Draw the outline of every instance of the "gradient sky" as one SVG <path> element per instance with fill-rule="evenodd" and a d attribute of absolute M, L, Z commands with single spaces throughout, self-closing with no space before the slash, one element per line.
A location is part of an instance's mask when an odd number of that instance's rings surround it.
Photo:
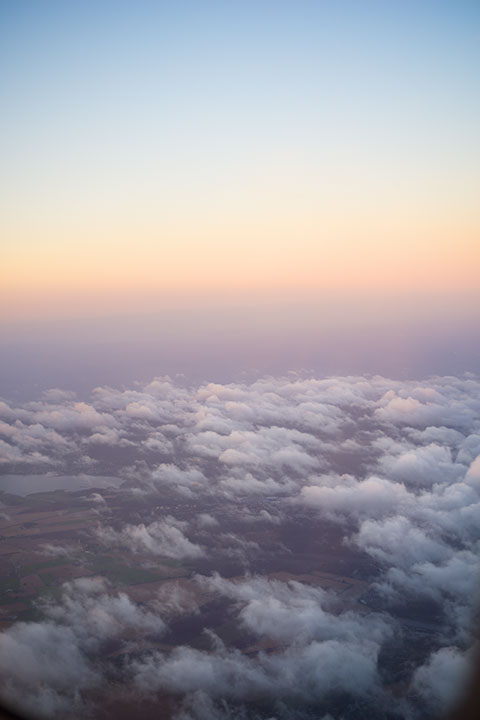
<path fill-rule="evenodd" d="M 96 313 L 163 304 L 167 295 L 192 298 L 201 293 L 263 294 L 289 292 L 409 292 L 456 293 L 477 290 L 480 264 L 480 91 L 480 5 L 475 1 L 291 2 L 263 0 L 235 2 L 53 1 L 2 0 L 0 50 L 2 113 L 1 281 L 3 317 Z"/>

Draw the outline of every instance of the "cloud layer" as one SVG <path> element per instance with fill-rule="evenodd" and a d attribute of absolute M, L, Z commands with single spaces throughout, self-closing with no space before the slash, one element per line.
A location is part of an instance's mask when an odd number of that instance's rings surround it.
<path fill-rule="evenodd" d="M 104 642 L 132 633 L 132 653 L 122 670 L 123 683 L 142 695 L 172 694 L 179 699 L 178 718 L 253 718 L 262 704 L 280 717 L 296 718 L 316 707 L 317 717 L 340 717 L 335 698 L 339 692 L 357 702 L 373 703 L 388 717 L 422 718 L 449 707 L 467 667 L 479 584 L 480 515 L 480 382 L 472 377 L 436 377 L 420 382 L 357 377 L 308 378 L 295 375 L 226 385 L 209 383 L 189 388 L 164 377 L 133 389 L 97 388 L 88 402 L 63 391 L 49 391 L 40 400 L 19 406 L 0 402 L 2 466 L 5 473 L 85 473 L 118 477 L 124 484 L 117 490 L 93 492 L 86 500 L 98 516 L 87 541 L 149 567 L 166 560 L 190 563 L 192 596 L 176 613 L 192 613 L 192 597 L 205 593 L 228 604 L 230 621 L 250 639 L 252 651 L 226 643 L 208 631 L 209 649 L 183 644 L 173 649 L 146 649 L 134 639 L 169 632 L 164 623 L 172 603 L 160 592 L 151 607 L 143 607 L 124 593 L 115 592 L 100 579 L 82 579 L 64 586 L 61 601 L 45 608 L 42 622 L 14 624 L 0 636 L 0 662 L 5 673 L 2 695 L 49 717 L 64 713 L 68 703 L 81 704 L 109 673 L 98 662 Z M 343 553 L 363 566 L 364 598 L 339 601 L 337 590 L 326 591 L 308 576 L 301 582 L 271 577 L 267 569 L 275 553 L 290 557 L 293 568 L 301 524 L 315 537 L 323 531 L 330 538 L 332 562 Z M 391 698 L 382 659 L 394 645 L 403 647 L 421 625 L 430 638 L 403 681 L 409 690 L 402 700 Z M 233 579 L 211 571 L 226 563 L 240 563 L 244 577 Z M 409 607 L 431 608 L 414 618 L 406 612 Z M 49 659 L 41 668 L 34 659 L 40 655 Z M 114 498 L 123 497 L 122 514 Z"/>

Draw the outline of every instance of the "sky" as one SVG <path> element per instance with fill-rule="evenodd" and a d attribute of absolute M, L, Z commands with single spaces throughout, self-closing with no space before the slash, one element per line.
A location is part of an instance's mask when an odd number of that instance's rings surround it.
<path fill-rule="evenodd" d="M 417 307 L 438 330 L 447 311 L 451 328 L 470 325 L 479 297 L 480 96 L 477 89 L 480 52 L 480 6 L 475 1 L 339 2 L 187 2 L 38 2 L 2 0 L 0 4 L 1 181 L 0 220 L 0 324 L 6 338 L 31 338 L 32 329 L 100 320 L 108 336 L 112 320 L 182 312 L 187 325 L 198 310 L 229 332 L 232 312 L 240 314 L 255 335 L 281 327 L 286 313 L 293 328 L 309 308 L 316 308 L 310 335 L 340 315 L 351 318 L 349 330 L 365 325 L 406 325 Z M 155 320 L 152 333 L 164 327 Z"/>

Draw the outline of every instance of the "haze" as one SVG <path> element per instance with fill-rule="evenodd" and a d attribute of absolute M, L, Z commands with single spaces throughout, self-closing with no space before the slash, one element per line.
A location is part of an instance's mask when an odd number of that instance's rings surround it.
<path fill-rule="evenodd" d="M 1 323 L 5 340 L 1 366 L 13 391 L 32 379 L 43 388 L 57 374 L 78 386 L 79 337 L 90 383 L 108 381 L 102 365 L 120 381 L 193 366 L 207 379 L 253 368 L 264 370 L 310 368 L 322 371 L 443 372 L 478 369 L 478 344 L 473 338 L 478 321 L 479 226 L 478 195 L 480 165 L 478 71 L 480 21 L 477 3 L 452 3 L 276 3 L 158 2 L 2 3 L 1 57 L 2 77 Z M 131 373 L 120 370 L 126 352 Z M 200 366 L 184 360 L 196 353 Z M 47 381 L 41 362 L 52 370 Z"/>

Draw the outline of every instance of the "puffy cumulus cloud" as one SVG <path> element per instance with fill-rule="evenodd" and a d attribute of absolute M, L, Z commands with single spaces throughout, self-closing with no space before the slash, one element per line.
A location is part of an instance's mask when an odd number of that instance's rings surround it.
<path fill-rule="evenodd" d="M 479 536 L 478 529 L 480 525 L 480 486 L 467 474 L 464 481 L 459 481 L 450 485 L 445 483 L 437 484 L 428 492 L 423 492 L 413 497 L 410 508 L 409 515 L 419 523 L 430 527 L 432 532 L 443 532 L 451 544 L 455 537 L 455 543 L 460 543 L 467 547 L 475 543 Z"/>
<path fill-rule="evenodd" d="M 152 487 L 164 485 L 168 485 L 186 490 L 191 489 L 195 487 L 201 489 L 208 485 L 208 480 L 202 471 L 196 468 L 187 468 L 183 469 L 173 464 L 161 464 L 154 468 L 149 478 Z"/>
<path fill-rule="evenodd" d="M 164 629 L 164 623 L 156 612 L 134 605 L 125 593 L 112 594 L 104 580 L 83 578 L 64 585 L 61 603 L 44 605 L 46 619 L 40 622 L 19 622 L 0 634 L 0 695 L 4 701 L 24 712 L 31 713 L 35 717 L 49 718 L 56 717 L 65 718 L 88 714 L 81 692 L 100 685 L 103 679 L 101 671 L 95 662 L 96 654 L 104 641 L 121 636 L 126 630 L 142 633 L 161 633 Z"/>
<path fill-rule="evenodd" d="M 477 464 L 479 413 L 479 383 L 470 379 L 432 378 L 426 386 L 397 382 L 368 405 L 368 412 L 363 416 L 368 428 L 371 453 L 361 467 L 359 474 L 311 474 L 300 490 L 298 500 L 306 507 L 313 508 L 323 517 L 344 524 L 345 539 L 372 557 L 379 564 L 377 586 L 385 596 L 398 601 L 413 596 L 434 599 L 447 614 L 458 639 L 467 637 L 478 595 L 479 580 L 480 474 Z"/>
<path fill-rule="evenodd" d="M 478 491 L 480 491 L 480 455 L 474 459 L 470 465 L 466 474 L 465 481 Z"/>
<path fill-rule="evenodd" d="M 406 428 L 407 437 L 414 442 L 424 445 L 433 443 L 457 449 L 462 446 L 466 442 L 464 435 L 456 430 L 442 426 L 429 426 L 422 430 L 415 428 Z M 462 462 L 461 458 L 459 461 Z"/>
<path fill-rule="evenodd" d="M 479 602 L 480 574 L 479 552 L 480 546 L 478 542 L 468 543 L 469 549 L 458 545 L 459 539 L 453 544 L 443 537 L 441 525 L 431 524 L 429 528 L 415 524 L 414 520 L 399 515 L 381 520 L 366 520 L 361 523 L 358 533 L 354 534 L 351 541 L 379 562 L 384 571 L 374 585 L 383 597 L 399 602 L 412 597 L 427 598 L 436 602 L 443 613 L 451 634 L 457 641 L 467 643 L 471 632 L 474 615 Z M 479 526 L 477 522 L 475 532 L 477 536 Z"/>
<path fill-rule="evenodd" d="M 97 431 L 88 436 L 83 442 L 99 445 L 119 446 L 127 446 L 132 444 L 129 441 L 122 439 L 120 433 L 116 430 L 112 428 L 99 426 Z"/>
<path fill-rule="evenodd" d="M 198 615 L 199 611 L 198 599 L 192 587 L 187 587 L 174 580 L 166 580 L 156 591 L 157 605 L 161 610 L 161 616 L 167 620 L 171 618 L 185 614 L 189 614 Z"/>
<path fill-rule="evenodd" d="M 386 421 L 407 423 L 413 425 L 417 424 L 421 425 L 435 420 L 435 410 L 426 404 L 421 403 L 418 399 L 411 397 L 404 398 L 399 396 L 393 391 L 388 391 L 382 399 L 382 406 L 376 410 L 376 417 L 380 420 Z"/>
<path fill-rule="evenodd" d="M 102 457 L 102 447 L 129 450 L 130 456 L 147 463 L 150 471 L 159 482 L 168 481 L 189 493 L 188 471 L 204 473 L 205 463 L 214 462 L 216 483 L 230 495 L 240 492 L 243 472 L 245 487 L 269 494 L 283 484 L 306 484 L 311 473 L 339 469 L 335 466 L 346 456 L 356 457 L 356 466 L 377 458 L 371 469 L 389 479 L 424 487 L 441 477 L 454 481 L 480 452 L 479 383 L 472 379 L 432 378 L 423 384 L 382 378 L 338 377 L 321 379 L 292 377 L 264 378 L 248 384 L 232 383 L 228 385 L 209 383 L 195 387 L 183 387 L 165 376 L 133 389 L 95 388 L 90 402 L 78 401 L 65 391 L 53 391 L 44 395 L 41 401 L 14 408 L 4 402 L 0 406 L 4 442 L 12 448 L 7 456 L 11 465 L 28 456 L 29 463 L 46 457 L 54 464 L 84 448 L 96 459 Z M 159 455 L 164 465 L 156 468 L 152 460 Z M 196 478 L 205 490 L 209 487 L 203 478 Z M 174 475 L 180 467 L 184 477 Z"/>
<path fill-rule="evenodd" d="M 62 453 L 74 447 L 74 444 L 63 437 L 54 430 L 49 429 L 38 423 L 27 425 L 18 420 L 13 424 L 9 424 L 0 421 L 0 435 L 6 438 L 11 442 L 23 450 L 27 452 L 43 447 L 50 447 L 53 451 Z"/>
<path fill-rule="evenodd" d="M 26 457 L 19 448 L 8 443 L 1 439 L 0 440 L 0 464 L 7 465 L 11 465 L 15 466 L 17 463 L 24 462 L 38 463 L 41 464 L 45 463 L 49 464 L 50 462 L 49 458 L 37 452 L 30 453 Z"/>
<path fill-rule="evenodd" d="M 57 465 L 62 462 L 66 455 L 76 450 L 76 445 L 71 439 L 67 439 L 54 430 L 45 427 L 39 423 L 33 423 L 29 425 L 17 419 L 14 423 L 0 422 L 0 463 L 7 464 L 21 463 L 30 465 L 41 464 Z"/>
<path fill-rule="evenodd" d="M 442 715 L 452 708 L 461 697 L 469 677 L 469 673 L 471 665 L 471 652 L 467 654 L 454 647 L 445 647 L 431 654 L 427 662 L 416 670 L 412 682 L 412 690 L 419 694 L 430 710 L 435 716 Z"/>
<path fill-rule="evenodd" d="M 478 552 L 463 551 L 453 555 L 441 563 L 435 563 L 428 559 L 409 563 L 405 562 L 405 567 L 390 567 L 383 580 L 376 584 L 380 590 L 388 595 L 395 591 L 397 597 L 402 597 L 409 593 L 422 597 L 429 597 L 441 603 L 441 607 L 450 614 L 459 638 L 464 640 L 468 636 L 472 621 L 472 615 L 479 601 L 480 574 Z"/>
<path fill-rule="evenodd" d="M 146 693 L 155 693 L 161 691 L 178 694 L 186 694 L 201 690 L 211 697 L 248 701 L 261 700 L 283 700 L 309 702 L 321 700 L 329 693 L 340 688 L 344 695 L 365 696 L 379 689 L 376 665 L 377 659 L 377 646 L 373 643 L 356 644 L 328 640 L 289 648 L 282 652 L 269 655 L 261 653 L 255 658 L 248 657 L 237 650 L 217 646 L 213 654 L 185 647 L 177 648 L 169 655 L 154 653 L 142 661 L 132 663 L 132 670 L 137 688 Z"/>
<path fill-rule="evenodd" d="M 443 483 L 438 478 L 431 488 L 411 487 L 409 491 L 402 483 L 374 477 L 359 481 L 352 476 L 319 476 L 315 485 L 304 486 L 300 494 L 300 502 L 314 508 L 322 516 L 344 524 L 346 542 L 354 545 L 372 557 L 379 565 L 376 587 L 386 600 L 405 603 L 413 596 L 434 600 L 446 615 L 453 637 L 467 643 L 474 613 L 479 600 L 478 593 L 480 586 L 479 557 L 480 495 L 476 481 L 476 466 L 475 461 L 469 469 L 464 467 L 464 480 L 452 480 L 447 473 Z"/>
<path fill-rule="evenodd" d="M 247 469 L 258 468 L 262 471 L 287 471 L 299 474 L 310 471 L 320 465 L 317 455 L 321 445 L 315 437 L 299 430 L 282 427 L 261 427 L 254 430 L 233 430 L 227 435 L 211 431 L 203 431 L 189 436 L 186 451 L 195 456 L 218 460 L 227 467 L 241 466 Z"/>
<path fill-rule="evenodd" d="M 101 578 L 82 578 L 64 585 L 62 604 L 47 606 L 46 611 L 48 616 L 59 623 L 75 627 L 77 635 L 81 640 L 84 646 L 96 646 L 99 641 L 119 635 L 129 629 L 143 632 L 152 632 L 159 633 L 163 631 L 165 626 L 163 620 L 154 612 L 140 607 L 133 603 L 125 593 L 110 594 L 105 580 Z"/>
<path fill-rule="evenodd" d="M 458 452 L 457 459 L 460 462 L 468 464 L 474 461 L 480 454 L 480 434 L 476 433 L 472 433 L 466 437 L 462 443 L 460 443 L 460 447 Z"/>
<path fill-rule="evenodd" d="M 387 595 L 395 595 L 397 599 L 406 593 L 435 599 L 445 608 L 453 596 L 458 608 L 469 608 L 470 615 L 477 601 L 479 579 L 480 491 L 475 460 L 470 467 L 457 464 L 453 471 L 449 461 L 440 470 L 436 466 L 431 484 L 414 482 L 407 486 L 399 480 L 371 476 L 361 481 L 352 476 L 318 476 L 315 485 L 304 486 L 300 493 L 300 500 L 304 505 L 315 508 L 320 515 L 344 523 L 346 531 L 345 538 L 376 560 L 384 574 L 377 586 Z M 433 455 L 439 458 L 448 458 L 448 454 L 439 452 L 435 447 Z M 395 460 L 403 455 L 390 456 L 390 467 L 396 467 Z M 427 453 L 420 458 L 431 458 L 431 447 L 426 447 Z M 450 617 L 455 624 L 456 611 L 451 607 Z M 456 630 L 461 631 L 466 624 L 464 617 Z"/>
<path fill-rule="evenodd" d="M 70 402 L 63 404 L 51 404 L 36 402 L 27 404 L 25 412 L 21 414 L 32 423 L 38 423 L 47 428 L 52 428 L 58 431 L 71 431 L 75 430 L 92 431 L 103 426 L 110 427 L 114 427 L 116 422 L 112 415 L 108 413 L 102 413 L 98 411 L 90 404 L 83 402 Z"/>
<path fill-rule="evenodd" d="M 143 446 L 148 450 L 168 456 L 172 456 L 174 452 L 174 447 L 172 441 L 161 432 L 152 432 L 143 442 Z"/>
<path fill-rule="evenodd" d="M 339 611 L 334 598 L 321 588 L 309 586 L 293 581 L 287 583 L 258 577 L 249 578 L 241 582 L 233 582 L 222 578 L 217 574 L 209 578 L 197 576 L 197 581 L 203 586 L 244 605 L 239 613 L 240 620 L 249 631 L 259 636 L 266 636 L 284 643 L 295 644 L 305 644 L 312 641 L 338 640 L 359 643 L 369 640 L 379 645 L 392 633 L 392 624 L 380 615 L 361 616 L 352 611 Z"/>
<path fill-rule="evenodd" d="M 146 553 L 176 559 L 198 558 L 204 555 L 204 550 L 198 545 L 190 541 L 184 534 L 185 523 L 180 523 L 170 516 L 163 520 L 155 521 L 147 525 L 141 523 L 137 525 L 127 524 L 119 532 L 110 527 L 99 527 L 96 531 L 97 538 L 105 545 L 121 547 L 131 552 Z"/>
<path fill-rule="evenodd" d="M 94 403 L 95 407 L 113 413 L 118 421 L 125 425 L 133 424 L 139 427 L 147 427 L 165 424 L 185 426 L 194 423 L 193 416 L 197 409 L 191 392 L 173 383 L 169 377 L 154 380 L 142 388 L 134 390 L 129 389 L 122 391 L 108 387 L 100 387 L 93 390 Z"/>
<path fill-rule="evenodd" d="M 113 442 L 114 437 L 118 439 L 114 429 L 117 423 L 111 414 L 99 412 L 92 404 L 75 401 L 72 395 L 65 392 L 56 391 L 52 393 L 46 393 L 41 401 L 28 403 L 20 408 L 8 408 L 8 412 L 0 412 L 4 419 L 0 424 L 0 441 L 8 444 L 7 452 L 1 452 L 4 463 L 12 465 L 23 464 L 31 465 L 47 464 L 55 468 L 63 465 L 71 470 L 72 462 L 82 466 L 92 463 L 91 457 L 82 458 L 82 443 L 87 442 Z"/>
<path fill-rule="evenodd" d="M 255 718 L 254 710 L 237 704 L 261 701 L 277 706 L 283 702 L 287 703 L 280 717 L 291 718 L 301 716 L 297 704 L 323 702 L 329 694 L 341 690 L 342 696 L 373 697 L 382 705 L 383 699 L 377 668 L 378 654 L 382 644 L 392 633 L 391 622 L 374 613 L 364 618 L 351 611 L 339 611 L 334 598 L 320 588 L 311 587 L 295 582 L 288 583 L 256 577 L 238 581 L 226 580 L 217 574 L 208 578 L 197 575 L 196 580 L 207 591 L 229 598 L 236 604 L 239 621 L 247 631 L 259 637 L 266 636 L 277 643 L 274 652 L 246 655 L 237 650 L 227 648 L 214 636 L 210 635 L 214 646 L 209 653 L 186 647 L 175 648 L 171 654 L 153 653 L 131 664 L 135 685 L 145 694 L 165 692 L 186 696 L 179 718 L 204 718 L 209 711 L 214 718 Z"/>
<path fill-rule="evenodd" d="M 212 426 L 223 427 L 236 423 L 244 425 L 245 429 L 253 424 L 269 427 L 280 426 L 293 426 L 308 432 L 320 430 L 327 433 L 335 432 L 343 422 L 341 410 L 314 391 L 319 389 L 313 380 L 293 382 L 289 379 L 276 379 L 272 378 L 258 381 L 250 385 L 233 385 L 223 386 L 211 383 L 197 390 L 197 399 L 203 404 L 198 416 L 198 430 L 205 430 Z"/>
<path fill-rule="evenodd" d="M 123 504 L 122 519 L 115 517 L 116 500 L 109 501 L 112 527 L 98 527 L 97 536 L 106 544 L 122 550 L 159 557 L 198 559 L 199 567 L 218 560 L 230 568 L 239 559 L 250 570 L 256 557 L 266 562 L 268 544 L 276 533 L 287 549 L 293 525 L 303 520 L 324 527 L 343 543 L 342 551 L 361 554 L 386 608 L 421 597 L 438 604 L 446 619 L 436 643 L 471 644 L 471 616 L 476 601 L 480 528 L 480 382 L 472 377 L 432 377 L 422 382 L 358 377 L 313 378 L 291 376 L 263 378 L 249 383 L 183 385 L 165 377 L 129 389 L 97 388 L 85 402 L 57 390 L 22 406 L 0 402 L 0 454 L 8 473 L 25 463 L 67 474 L 91 464 L 100 475 L 118 475 L 128 480 L 118 492 L 133 502 Z M 201 697 L 205 708 L 219 714 L 221 698 L 232 700 L 232 718 L 251 697 L 318 698 L 335 687 L 359 694 L 377 688 L 376 657 L 388 639 L 392 624 L 373 613 L 363 616 L 329 604 L 333 601 L 319 589 L 251 579 L 235 583 L 217 577 L 205 582 L 235 605 L 236 617 L 246 632 L 274 639 L 276 652 L 251 657 L 216 645 L 210 653 L 182 647 L 169 654 L 155 653 L 132 666 L 137 686 Z M 95 627 L 94 605 L 110 609 L 112 633 L 133 612 L 124 599 L 112 603 L 110 590 L 76 590 L 82 599 L 75 605 L 72 594 L 47 621 L 63 631 L 74 620 L 90 629 Z M 416 691 L 426 704 L 437 694 L 440 704 L 448 702 L 432 688 L 432 678 L 451 662 L 457 663 L 460 651 L 446 650 L 428 660 L 414 682 Z M 179 501 L 192 513 L 191 525 L 160 515 L 154 505 L 163 494 L 171 508 Z M 77 647 L 86 648 L 79 634 L 73 633 Z M 181 711 L 195 717 L 190 704 Z"/>
<path fill-rule="evenodd" d="M 444 543 L 437 540 L 415 525 L 406 517 L 396 516 L 382 520 L 366 520 L 362 522 L 359 532 L 353 537 L 353 541 L 370 555 L 383 562 L 404 568 L 409 567 L 414 563 L 426 560 L 434 562 L 441 562 L 451 557 L 453 551 Z"/>
<path fill-rule="evenodd" d="M 97 685 L 100 681 L 100 676 L 96 674 L 80 648 L 73 628 L 58 625 L 53 622 L 41 623 L 18 623 L 0 635 L 0 694 L 3 701 L 24 712 L 41 718 L 62 717 L 70 717 L 81 709 L 81 702 L 79 694 L 82 690 Z"/>
<path fill-rule="evenodd" d="M 249 559 L 253 560 L 259 554 L 260 548 L 259 544 L 251 540 L 247 540 L 233 533 L 221 533 L 216 536 L 217 543 L 216 554 L 238 560 L 242 565 L 245 572 L 249 570 Z"/>
<path fill-rule="evenodd" d="M 457 429 L 469 427 L 478 419 L 478 381 L 446 377 L 444 378 L 433 378 L 423 386 L 419 386 L 414 383 L 396 383 L 397 387 L 387 390 L 378 403 L 378 407 L 375 411 L 375 416 L 380 422 L 384 422 L 415 427 L 440 426 L 452 427 Z"/>
<path fill-rule="evenodd" d="M 215 517 L 208 513 L 198 513 L 196 519 L 197 525 L 201 528 L 210 528 L 218 526 L 219 524 L 218 520 Z"/>
<path fill-rule="evenodd" d="M 264 509 L 260 510 L 258 513 L 252 512 L 246 506 L 239 508 L 236 514 L 237 519 L 246 523 L 270 523 L 276 525 L 280 525 L 284 516 L 280 514 L 274 514 Z"/>
<path fill-rule="evenodd" d="M 95 505 L 102 507 L 106 507 L 107 505 L 105 498 L 99 493 L 95 492 L 85 498 L 86 501 L 89 502 L 93 503 Z"/>
<path fill-rule="evenodd" d="M 414 485 L 428 487 L 437 482 L 454 482 L 465 474 L 466 466 L 452 461 L 452 453 L 449 447 L 441 446 L 435 443 L 431 443 L 424 447 L 409 449 L 394 458 L 387 457 L 382 459 L 379 464 L 384 473 L 396 481 L 403 482 L 408 485 Z"/>
<path fill-rule="evenodd" d="M 269 496 L 295 494 L 298 488 L 298 486 L 294 479 L 290 478 L 285 474 L 275 478 L 262 472 L 258 473 L 259 477 L 251 472 L 246 472 L 240 468 L 231 468 L 227 476 L 221 477 L 219 484 L 219 491 L 227 497 L 255 495 L 259 496 L 264 495 Z"/>
<path fill-rule="evenodd" d="M 318 510 L 332 519 L 341 518 L 346 515 L 353 516 L 359 518 L 384 516 L 400 510 L 409 504 L 410 497 L 403 484 L 376 477 L 371 477 L 364 480 L 358 481 L 352 476 L 345 475 L 334 478 L 323 477 L 320 481 L 322 484 L 304 486 L 301 490 L 300 498 L 303 503 Z"/>
<path fill-rule="evenodd" d="M 6 421 L 15 422 L 17 416 L 18 410 L 11 408 L 9 404 L 1 400 L 0 401 L 0 418 Z"/>

